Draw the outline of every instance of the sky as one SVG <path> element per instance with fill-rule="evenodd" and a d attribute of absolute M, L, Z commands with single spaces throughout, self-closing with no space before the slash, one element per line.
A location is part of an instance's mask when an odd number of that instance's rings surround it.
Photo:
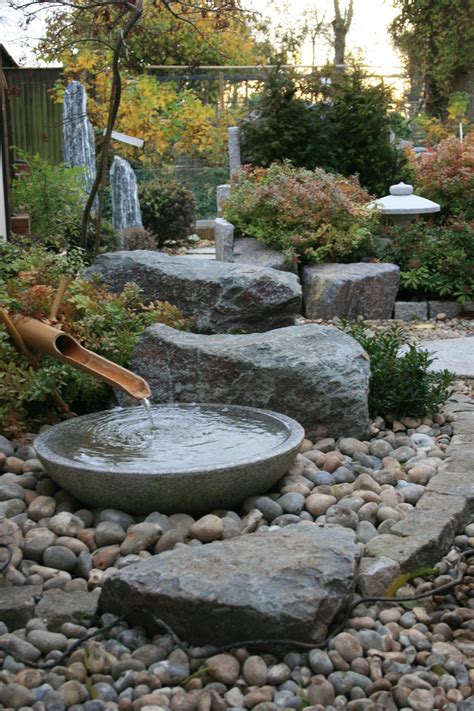
<path fill-rule="evenodd" d="M 391 0 L 354 0 L 354 17 L 347 41 L 347 47 L 350 52 L 360 55 L 364 63 L 376 70 L 380 69 L 383 74 L 400 71 L 400 59 L 391 46 L 387 32 L 387 26 L 396 13 Z M 32 49 L 36 38 L 40 37 L 42 30 L 42 21 L 31 23 L 26 37 L 20 26 L 21 16 L 8 8 L 8 0 L 0 0 L 0 39 L 17 62 L 31 66 L 36 63 Z M 306 8 L 316 7 L 321 14 L 325 13 L 328 20 L 333 18 L 333 0 L 286 0 L 291 10 L 283 11 L 285 0 L 243 0 L 243 4 L 252 10 L 260 12 L 274 20 L 296 24 Z M 323 64 L 332 57 L 326 46 L 321 46 L 316 56 L 316 62 Z M 303 50 L 302 62 L 310 64 L 311 60 L 311 51 L 308 44 Z M 345 6 L 347 0 L 340 0 L 341 7 Z M 280 14 L 274 9 L 280 6 Z"/>

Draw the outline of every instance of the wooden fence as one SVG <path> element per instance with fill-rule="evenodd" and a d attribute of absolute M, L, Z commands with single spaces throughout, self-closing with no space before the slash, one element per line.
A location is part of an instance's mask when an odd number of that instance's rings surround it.
<path fill-rule="evenodd" d="M 8 86 L 8 98 L 11 120 L 12 143 L 15 148 L 34 154 L 38 153 L 44 158 L 54 163 L 62 162 L 62 105 L 54 103 L 51 92 L 56 82 L 62 78 L 62 68 L 11 68 L 3 67 Z"/>

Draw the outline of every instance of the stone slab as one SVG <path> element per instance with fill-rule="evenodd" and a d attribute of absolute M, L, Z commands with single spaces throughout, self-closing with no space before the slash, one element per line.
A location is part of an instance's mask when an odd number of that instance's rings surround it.
<path fill-rule="evenodd" d="M 426 320 L 428 316 L 427 302 L 408 302 L 396 301 L 394 307 L 394 319 L 403 321 L 422 320 Z"/>
<path fill-rule="evenodd" d="M 20 587 L 16 586 L 0 588 L 0 621 L 6 624 L 10 631 L 25 627 L 27 623 L 35 614 L 35 608 L 38 600 L 42 594 L 42 586 L 37 586 L 33 585 Z"/>
<path fill-rule="evenodd" d="M 41 619 L 46 623 L 48 630 L 58 632 L 65 622 L 70 622 L 88 627 L 97 614 L 98 595 L 90 592 L 82 591 L 67 592 L 57 589 L 53 589 L 45 592 L 42 598 L 36 607 L 35 616 Z"/>
<path fill-rule="evenodd" d="M 331 319 L 336 317 L 345 318 L 356 318 L 361 315 L 368 319 L 391 319 L 395 300 L 398 289 L 400 272 L 398 266 L 388 263 L 352 263 L 350 264 L 324 264 L 313 266 L 305 266 L 302 271 L 303 293 L 306 317 L 312 319 Z"/>
<path fill-rule="evenodd" d="M 158 324 L 147 329 L 139 341 L 132 358 L 132 369 L 146 379 L 157 402 L 188 402 L 237 404 L 272 410 L 293 418 L 305 428 L 308 436 L 324 437 L 361 436 L 368 422 L 368 387 L 370 370 L 367 355 L 355 340 L 337 328 L 309 324 L 274 330 L 266 333 L 237 335 L 201 335 L 178 331 L 164 325 Z"/>
<path fill-rule="evenodd" d="M 463 496 L 451 494 L 449 496 L 433 491 L 426 491 L 417 504 L 414 513 L 417 517 L 420 511 L 427 516 L 439 519 L 444 519 L 452 523 L 454 535 L 459 532 L 472 521 L 472 508 L 470 504 L 469 499 Z M 416 528 L 413 534 L 416 535 Z"/>
<path fill-rule="evenodd" d="M 141 287 L 144 301 L 166 300 L 180 308 L 184 315 L 193 318 L 193 328 L 198 331 L 212 333 L 235 331 L 265 331 L 275 328 L 292 325 L 301 308 L 301 287 L 297 278 L 294 274 L 261 267 L 207 260 L 197 260 L 144 250 L 103 253 L 86 272 L 86 276 L 95 275 L 115 292 L 121 291 L 127 282 L 135 282 Z"/>
<path fill-rule="evenodd" d="M 458 302 L 448 301 L 428 301 L 428 318 L 435 318 L 439 314 L 445 314 L 449 318 L 453 318 L 457 316 L 462 310 L 462 306 Z"/>
<path fill-rule="evenodd" d="M 262 532 L 200 547 L 187 547 L 161 554 L 139 564 L 126 567 L 105 582 L 100 599 L 100 609 L 118 614 L 130 613 L 130 621 L 143 624 L 153 632 L 150 609 L 171 626 L 181 638 L 200 645 L 229 643 L 247 639 L 284 638 L 306 641 L 322 640 L 333 619 L 351 600 L 357 571 L 358 551 L 353 532 L 344 527 L 302 523 L 277 530 Z"/>

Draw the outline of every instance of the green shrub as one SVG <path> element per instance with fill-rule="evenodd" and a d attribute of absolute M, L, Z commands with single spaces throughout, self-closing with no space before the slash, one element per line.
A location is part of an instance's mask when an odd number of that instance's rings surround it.
<path fill-rule="evenodd" d="M 334 149 L 333 123 L 331 119 L 331 109 L 323 99 L 313 104 L 305 98 L 309 91 L 308 80 L 304 77 L 300 77 L 295 73 L 278 69 L 270 73 L 265 83 L 261 94 L 257 96 L 254 115 L 241 123 L 241 149 L 244 162 L 261 167 L 268 167 L 274 162 L 288 160 L 297 167 L 302 167 L 312 170 L 318 166 L 328 170 L 336 168 Z M 323 84 L 318 87 L 318 93 L 328 91 Z"/>
<path fill-rule="evenodd" d="M 423 222 L 417 222 L 404 229 L 388 229 L 387 233 L 391 238 L 391 243 L 382 251 L 381 256 L 386 260 L 398 264 L 401 271 L 401 287 L 409 292 L 431 298 L 446 297 L 454 298 L 462 304 L 474 299 L 474 222 L 469 223 L 461 220 L 453 220 L 443 225 L 435 225 Z"/>
<path fill-rule="evenodd" d="M 113 294 L 96 282 L 83 280 L 75 274 L 83 267 L 80 250 L 72 250 L 67 254 L 55 254 L 35 245 L 28 250 L 23 243 L 0 245 L 0 304 L 14 313 L 20 313 L 41 319 L 47 318 L 60 276 L 68 275 L 71 279 L 55 324 L 80 341 L 84 346 L 125 367 L 129 367 L 133 349 L 140 335 L 147 326 L 159 322 L 182 329 L 186 324 L 178 309 L 165 302 L 142 304 L 139 288 L 134 284 L 126 285 L 121 294 Z M 0 426 L 11 432 L 17 432 L 27 427 L 36 427 L 42 423 L 56 421 L 61 414 L 51 394 L 53 388 L 57 388 L 63 398 L 74 412 L 82 414 L 107 406 L 111 392 L 108 386 L 86 374 L 47 356 L 41 356 L 40 363 L 41 367 L 37 370 L 15 349 L 4 327 L 0 325 Z"/>
<path fill-rule="evenodd" d="M 422 154 L 412 158 L 412 168 L 414 173 L 415 187 L 418 192 L 425 197 L 439 203 L 442 209 L 441 218 L 463 215 L 466 220 L 474 220 L 474 132 L 467 135 L 462 144 L 458 139 L 448 138 L 440 142 L 437 146 Z"/>
<path fill-rule="evenodd" d="M 123 244 L 122 249 L 131 251 L 132 250 L 157 250 L 157 240 L 154 234 L 142 227 L 133 227 L 122 231 L 122 242 Z"/>
<path fill-rule="evenodd" d="M 382 83 L 374 84 L 356 67 L 346 73 L 325 70 L 323 75 L 302 76 L 277 70 L 269 76 L 257 103 L 255 115 L 242 123 L 242 152 L 245 161 L 257 166 L 267 167 L 276 161 L 288 160 L 296 166 L 312 170 L 318 166 L 346 176 L 358 174 L 361 185 L 371 193 L 380 196 L 386 194 L 390 185 L 409 178 L 406 156 L 389 140 L 392 123 L 397 124 L 397 116 L 393 113 L 391 91 Z"/>
<path fill-rule="evenodd" d="M 157 237 L 159 248 L 169 241 L 181 242 L 195 230 L 195 215 L 196 207 L 193 193 L 178 181 L 156 179 L 143 184 L 139 188 L 139 198 L 144 227 L 154 233 Z"/>
<path fill-rule="evenodd" d="M 407 342 L 406 336 L 399 327 L 394 326 L 386 332 L 373 334 L 363 324 L 343 322 L 343 330 L 357 340 L 369 355 L 371 372 L 369 391 L 369 409 L 372 416 L 389 414 L 396 417 L 408 416 L 421 417 L 437 411 L 447 399 L 454 381 L 454 375 L 446 370 L 439 372 L 429 372 L 428 369 L 433 360 L 427 351 Z M 401 353 L 402 346 L 406 346 L 406 351 Z"/>
<path fill-rule="evenodd" d="M 360 187 L 356 178 L 348 179 L 317 169 L 313 172 L 303 169 L 294 168 L 288 163 L 274 164 L 267 169 L 246 167 L 237 176 L 229 198 L 224 207 L 224 214 L 237 228 L 241 233 L 255 237 L 263 242 L 284 252 L 289 260 L 295 260 L 305 263 L 331 261 L 357 261 L 372 249 L 372 236 L 379 219 L 378 213 L 366 207 L 371 197 Z"/>
<path fill-rule="evenodd" d="M 45 244 L 52 244 L 60 247 L 78 241 L 83 207 L 87 198 L 82 178 L 82 169 L 68 167 L 64 164 L 54 165 L 43 159 L 39 155 L 29 156 L 22 153 L 22 157 L 27 163 L 30 173 L 23 173 L 13 181 L 13 198 L 16 211 L 24 211 L 30 214 L 33 234 Z"/>

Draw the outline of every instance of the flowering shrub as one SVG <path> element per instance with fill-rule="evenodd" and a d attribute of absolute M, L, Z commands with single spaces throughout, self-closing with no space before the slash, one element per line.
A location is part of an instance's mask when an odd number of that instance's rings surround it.
<path fill-rule="evenodd" d="M 311 171 L 292 167 L 289 163 L 274 163 L 268 169 L 244 167 L 236 179 L 224 209 L 224 216 L 231 221 L 241 233 L 254 237 L 284 252 L 289 260 L 305 263 L 314 263 L 326 261 L 355 261 L 372 249 L 372 236 L 378 221 L 378 213 L 366 207 L 371 197 L 360 186 L 355 177 L 346 179 L 339 175 L 328 173 L 321 169 Z"/>
<path fill-rule="evenodd" d="M 447 138 L 429 151 L 411 159 L 417 191 L 422 195 L 441 204 L 442 216 L 455 216 L 463 214 L 466 219 L 474 219 L 474 132 L 466 136 L 463 143 L 454 138 Z"/>
<path fill-rule="evenodd" d="M 391 244 L 383 251 L 383 257 L 399 265 L 401 272 L 401 285 L 405 290 L 432 297 L 453 297 L 463 303 L 474 299 L 474 223 L 453 220 L 441 226 L 418 222 L 408 228 L 397 230 L 389 230 L 389 235 L 392 239 Z"/>

